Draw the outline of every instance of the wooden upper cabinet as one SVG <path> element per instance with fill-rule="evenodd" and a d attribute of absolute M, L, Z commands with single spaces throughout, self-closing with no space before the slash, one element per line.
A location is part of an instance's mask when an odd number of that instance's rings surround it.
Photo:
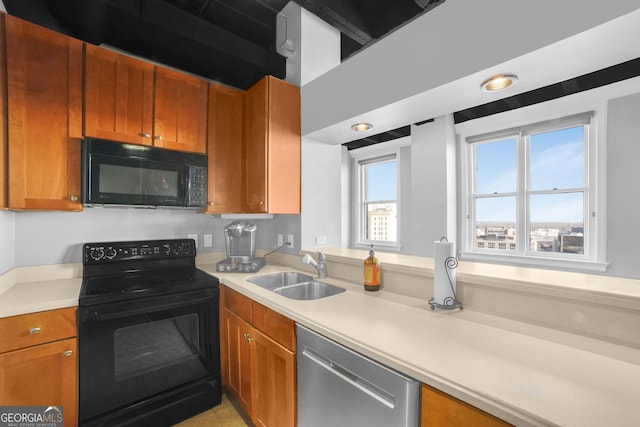
<path fill-rule="evenodd" d="M 5 43 L 4 14 L 0 14 L 0 209 L 7 208 L 7 146 L 6 129 L 7 125 L 6 116 L 6 68 Z"/>
<path fill-rule="evenodd" d="M 80 143 L 82 136 L 82 42 L 5 14 L 6 40 L 8 119 L 8 176 L 9 184 L 8 207 L 12 209 L 81 210 Z"/>
<path fill-rule="evenodd" d="M 298 87 L 268 75 L 246 92 L 244 113 L 245 171 L 245 212 L 265 212 L 279 214 L 300 214 L 301 193 L 301 133 L 300 110 L 300 92 Z"/>
<path fill-rule="evenodd" d="M 155 94 L 154 135 L 154 145 L 161 147 L 178 150 L 206 153 L 207 126 L 207 102 L 208 84 L 204 80 L 175 71 L 160 67 L 156 67 Z"/>
<path fill-rule="evenodd" d="M 244 92 L 213 83 L 209 85 L 208 116 L 208 131 L 207 150 L 209 166 L 208 173 L 208 200 L 207 213 L 236 213 L 242 211 L 243 192 L 242 188 L 243 174 L 242 125 Z"/>
<path fill-rule="evenodd" d="M 124 142 L 148 145 L 152 145 L 153 117 L 154 65 L 110 50 L 86 44 L 85 67 L 85 107 L 84 111 L 85 135 Z"/>

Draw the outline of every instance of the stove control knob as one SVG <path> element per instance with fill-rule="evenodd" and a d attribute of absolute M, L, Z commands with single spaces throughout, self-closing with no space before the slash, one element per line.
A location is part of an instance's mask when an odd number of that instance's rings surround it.
<path fill-rule="evenodd" d="M 112 247 L 108 247 L 105 252 L 104 255 L 107 259 L 112 259 L 116 257 L 117 253 L 116 249 L 115 249 Z"/>
<path fill-rule="evenodd" d="M 163 248 L 165 252 L 165 255 L 170 255 L 171 251 L 171 246 L 169 244 L 165 244 L 164 246 L 163 244 Z"/>
<path fill-rule="evenodd" d="M 97 261 L 103 259 L 105 255 L 104 249 L 101 247 L 91 249 L 90 256 L 92 259 Z"/>

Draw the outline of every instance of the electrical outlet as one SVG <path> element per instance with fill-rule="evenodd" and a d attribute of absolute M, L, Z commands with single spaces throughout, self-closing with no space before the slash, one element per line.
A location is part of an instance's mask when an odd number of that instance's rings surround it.
<path fill-rule="evenodd" d="M 279 233 L 281 234 L 277 234 L 277 247 L 279 247 L 283 246 L 283 234 Z"/>
<path fill-rule="evenodd" d="M 287 242 L 286 242 L 288 247 L 293 247 L 294 245 L 294 235 L 292 234 L 288 234 L 287 237 Z"/>
<path fill-rule="evenodd" d="M 189 239 L 193 239 L 195 242 L 197 248 L 198 246 L 198 235 L 196 234 L 188 234 L 187 237 Z"/>
<path fill-rule="evenodd" d="M 212 235 L 210 234 L 204 234 L 204 244 L 203 242 L 204 247 L 212 247 Z"/>

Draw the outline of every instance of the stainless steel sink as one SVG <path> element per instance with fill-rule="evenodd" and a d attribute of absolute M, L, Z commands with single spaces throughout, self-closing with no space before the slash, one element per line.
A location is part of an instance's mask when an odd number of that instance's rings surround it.
<path fill-rule="evenodd" d="M 291 299 L 302 300 L 313 300 L 322 298 L 337 294 L 345 291 L 345 289 L 332 285 L 316 281 L 311 281 L 287 286 L 273 290 L 276 293 Z"/>
<path fill-rule="evenodd" d="M 283 273 L 278 273 L 261 276 L 258 276 L 248 279 L 248 281 L 266 289 L 272 290 L 286 286 L 311 281 L 313 277 L 309 275 L 296 272 L 281 272 Z"/>
<path fill-rule="evenodd" d="M 255 277 L 248 279 L 248 281 L 285 297 L 298 300 L 313 300 L 322 298 L 337 294 L 345 291 L 345 289 L 332 285 L 314 280 L 312 276 L 295 272 L 284 272 L 268 275 Z"/>

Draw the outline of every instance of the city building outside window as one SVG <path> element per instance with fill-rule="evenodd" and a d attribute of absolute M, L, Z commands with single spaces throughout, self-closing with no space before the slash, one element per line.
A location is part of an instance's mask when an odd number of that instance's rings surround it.
<path fill-rule="evenodd" d="M 585 112 L 541 122 L 476 134 L 471 133 L 461 136 L 462 166 L 467 177 L 463 181 L 463 237 L 462 246 L 463 258 L 482 260 L 498 259 L 519 264 L 547 266 L 569 266 L 579 269 L 604 270 L 603 253 L 597 249 L 598 231 L 604 228 L 598 217 L 598 188 L 602 183 L 597 180 L 597 135 L 593 112 Z"/>

